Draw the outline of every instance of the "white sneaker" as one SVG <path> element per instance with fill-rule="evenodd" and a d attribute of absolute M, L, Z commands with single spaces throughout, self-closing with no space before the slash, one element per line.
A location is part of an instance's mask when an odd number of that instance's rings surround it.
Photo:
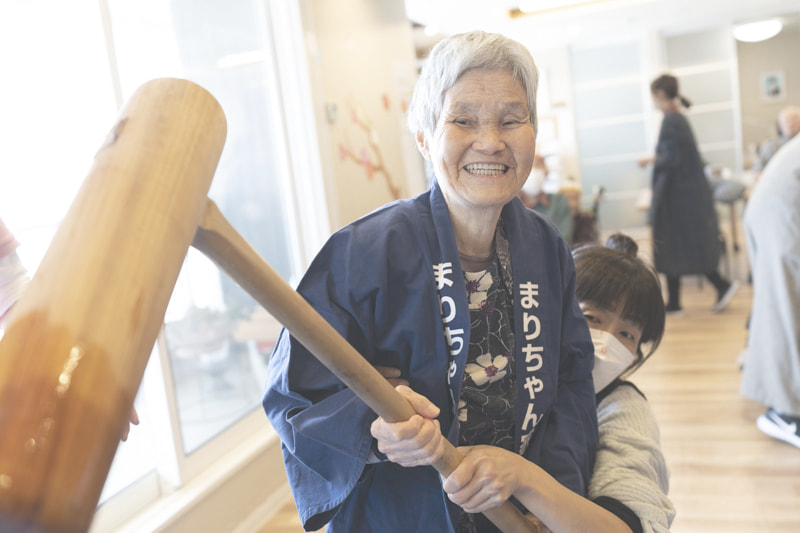
<path fill-rule="evenodd" d="M 738 290 L 740 286 L 739 282 L 734 280 L 730 284 L 727 290 L 720 296 L 718 300 L 712 308 L 712 312 L 715 313 L 721 312 L 723 310 L 727 307 L 731 300 Z"/>
<path fill-rule="evenodd" d="M 757 422 L 757 426 L 761 431 L 770 436 L 777 439 L 782 440 L 796 447 L 800 448 L 800 429 L 798 429 L 798 419 L 780 414 L 770 407 L 765 413 L 758 417 Z"/>

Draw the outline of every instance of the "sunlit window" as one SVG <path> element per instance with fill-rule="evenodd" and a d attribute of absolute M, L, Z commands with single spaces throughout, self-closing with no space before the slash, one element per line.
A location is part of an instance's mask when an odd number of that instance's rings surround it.
<path fill-rule="evenodd" d="M 275 122 L 270 112 L 275 88 L 269 57 L 269 45 L 261 2 L 249 0 L 230 2 L 205 1 L 113 0 L 109 2 L 115 48 L 123 93 L 127 95 L 149 78 L 171 76 L 190 79 L 209 90 L 221 103 L 228 122 L 228 138 L 209 194 L 232 224 L 286 279 L 291 278 L 296 251 L 292 250 L 289 239 L 282 154 L 276 152 Z M 191 249 L 168 308 L 166 320 L 166 341 L 171 360 L 184 447 L 187 454 L 259 405 L 263 387 L 264 368 L 279 326 L 251 298 L 201 254 Z"/>
<path fill-rule="evenodd" d="M 93 156 L 117 118 L 118 108 L 141 84 L 155 77 L 177 77 L 192 80 L 207 89 L 221 104 L 229 126 L 225 147 L 209 194 L 233 226 L 286 280 L 295 281 L 302 268 L 296 200 L 288 159 L 266 4 L 264 0 L 109 0 L 39 1 L 10 0 L 0 3 L 0 41 L 4 83 L 0 84 L 0 146 L 5 147 L 0 163 L 0 216 L 21 243 L 18 253 L 33 274 L 92 163 Z M 165 485 L 182 483 L 182 464 L 205 445 L 260 408 L 266 364 L 281 325 L 203 255 L 190 248 L 168 307 L 163 334 L 150 360 L 135 405 L 142 421 L 119 447 L 101 498 L 102 504 L 149 476 L 148 486 L 156 491 L 165 484 L 154 481 L 164 469 L 178 472 Z"/>

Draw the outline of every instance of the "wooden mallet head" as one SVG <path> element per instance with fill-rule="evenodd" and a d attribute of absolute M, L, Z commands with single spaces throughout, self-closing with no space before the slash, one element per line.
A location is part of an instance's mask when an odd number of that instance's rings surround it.
<path fill-rule="evenodd" d="M 0 531 L 82 532 L 88 529 L 156 338 L 180 268 L 197 227 L 226 137 L 226 121 L 220 105 L 208 92 L 192 82 L 178 79 L 157 79 L 142 85 L 126 104 L 115 127 L 95 157 L 94 163 L 27 289 L 12 311 L 0 347 Z"/>

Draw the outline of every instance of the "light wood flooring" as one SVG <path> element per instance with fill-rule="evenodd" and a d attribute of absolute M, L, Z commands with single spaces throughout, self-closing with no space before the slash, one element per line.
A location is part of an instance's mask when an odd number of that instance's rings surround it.
<path fill-rule="evenodd" d="M 659 350 L 632 378 L 649 398 L 660 424 L 663 449 L 671 471 L 670 496 L 678 512 L 671 529 L 672 533 L 800 533 L 800 450 L 762 434 L 755 426 L 755 421 L 765 408 L 741 397 L 738 392 L 740 376 L 738 357 L 745 344 L 746 326 L 753 291 L 746 281 L 746 267 L 734 262 L 723 268 L 723 273 L 741 280 L 743 286 L 723 313 L 710 313 L 715 294 L 710 284 L 697 278 L 684 278 L 681 301 L 686 315 L 679 317 L 668 317 L 666 334 Z M 263 533 L 300 533 L 302 529 L 291 498 L 287 495 L 287 504 L 264 526 Z"/>

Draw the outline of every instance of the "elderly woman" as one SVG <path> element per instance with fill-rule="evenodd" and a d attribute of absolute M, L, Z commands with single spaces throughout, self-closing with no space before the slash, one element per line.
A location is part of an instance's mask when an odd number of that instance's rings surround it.
<path fill-rule="evenodd" d="M 568 489 L 585 495 L 597 445 L 597 418 L 592 380 L 593 348 L 588 329 L 575 297 L 575 271 L 567 244 L 550 221 L 523 206 L 517 196 L 532 167 L 535 146 L 537 70 L 528 51 L 518 43 L 499 35 L 476 32 L 449 37 L 434 47 L 417 84 L 409 110 L 409 121 L 423 156 L 432 163 L 436 179 L 429 191 L 415 198 L 390 204 L 335 232 L 312 263 L 297 290 L 373 365 L 400 369 L 396 376 L 432 403 L 428 411 L 400 425 L 400 430 L 416 434 L 418 441 L 442 434 L 454 445 L 490 445 L 510 450 L 537 464 Z M 492 531 L 494 527 L 452 503 L 443 491 L 439 474 L 430 466 L 404 467 L 383 456 L 369 430 L 377 416 L 284 330 L 271 359 L 264 408 L 282 441 L 286 469 L 304 528 L 313 530 L 328 523 L 327 533 L 367 531 Z"/>

